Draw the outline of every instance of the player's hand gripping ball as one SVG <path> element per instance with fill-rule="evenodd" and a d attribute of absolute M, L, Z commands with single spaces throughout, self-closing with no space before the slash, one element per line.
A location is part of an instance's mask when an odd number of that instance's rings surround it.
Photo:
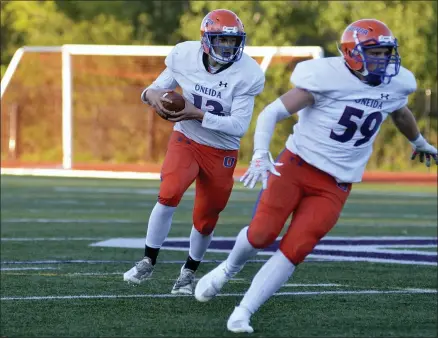
<path fill-rule="evenodd" d="M 167 99 L 171 101 L 171 103 L 170 103 L 166 101 L 162 101 L 163 106 L 166 110 L 174 112 L 178 112 L 182 111 L 185 107 L 185 101 L 183 97 L 179 93 L 172 91 L 171 92 L 167 92 L 162 95 L 162 97 Z"/>

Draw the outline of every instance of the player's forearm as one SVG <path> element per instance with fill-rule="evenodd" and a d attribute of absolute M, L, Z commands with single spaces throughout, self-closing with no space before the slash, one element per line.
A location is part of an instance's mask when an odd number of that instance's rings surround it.
<path fill-rule="evenodd" d="M 232 136 L 243 137 L 247 130 L 249 125 L 249 121 L 242 121 L 246 119 L 241 119 L 231 116 L 219 116 L 208 112 L 203 114 L 202 121 L 202 126 L 209 129 L 219 131 L 227 134 Z"/>
<path fill-rule="evenodd" d="M 266 107 L 258 116 L 256 128 L 254 136 L 254 150 L 264 150 L 269 151 L 270 141 L 274 132 L 276 124 L 280 121 L 289 117 L 290 115 L 283 103 L 281 99 L 277 99 Z"/>
<path fill-rule="evenodd" d="M 314 97 L 309 91 L 299 88 L 295 88 L 290 90 L 265 108 L 258 117 L 256 129 L 254 137 L 254 150 L 260 150 L 269 151 L 269 147 L 270 141 L 274 132 L 276 123 L 287 118 L 292 114 L 302 109 L 307 106 L 314 104 Z"/>
<path fill-rule="evenodd" d="M 406 107 L 403 108 L 391 114 L 393 121 L 397 128 L 409 141 L 413 141 L 419 137 L 420 133 L 415 118 L 410 110 Z"/>

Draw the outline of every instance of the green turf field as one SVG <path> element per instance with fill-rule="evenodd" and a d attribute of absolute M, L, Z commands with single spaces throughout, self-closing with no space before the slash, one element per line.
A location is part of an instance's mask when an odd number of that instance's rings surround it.
<path fill-rule="evenodd" d="M 246 290 L 254 274 L 270 254 L 258 255 L 241 273 L 224 288 L 220 296 L 208 303 L 199 303 L 192 297 L 174 297 L 169 293 L 188 252 L 184 250 L 162 250 L 152 279 L 142 286 L 132 286 L 123 282 L 122 276 L 142 255 L 148 214 L 157 200 L 158 182 L 143 181 L 21 177 L 1 176 L 1 337 L 437 337 L 437 186 L 356 185 L 337 225 L 327 237 L 333 244 L 333 255 L 326 252 L 309 256 L 309 260 L 298 267 L 293 277 L 251 320 L 256 333 L 249 335 L 236 335 L 226 331 L 227 318 Z M 215 238 L 234 237 L 249 222 L 258 191 L 250 191 L 237 184 L 227 208 L 222 214 L 215 233 Z M 194 190 L 190 188 L 176 213 L 169 238 L 180 237 L 179 247 L 184 247 L 190 232 Z M 350 252 L 356 249 L 335 243 L 349 239 L 377 241 L 391 239 L 399 244 L 363 245 L 355 258 Z M 226 257 L 226 253 L 209 252 L 197 275 L 201 276 Z M 125 247 L 120 247 L 120 238 L 125 238 Z"/>

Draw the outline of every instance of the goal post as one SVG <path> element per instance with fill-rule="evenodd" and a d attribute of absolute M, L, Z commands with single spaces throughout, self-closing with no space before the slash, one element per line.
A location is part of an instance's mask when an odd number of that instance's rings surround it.
<path fill-rule="evenodd" d="M 134 46 L 112 45 L 89 45 L 67 44 L 69 45 L 45 47 L 23 47 L 17 50 L 12 59 L 1 81 L 1 95 L 2 101 L 25 53 L 61 53 L 62 99 L 62 169 L 71 169 L 73 166 L 73 134 L 74 98 L 75 84 L 74 80 L 75 70 L 74 64 L 72 61 L 72 56 L 107 56 L 111 57 L 115 56 L 126 57 L 166 57 L 174 46 Z M 318 46 L 288 46 L 284 47 L 264 46 L 246 46 L 244 50 L 247 54 L 254 58 L 258 61 L 264 73 L 266 72 L 274 58 L 320 58 L 324 57 L 324 52 L 322 48 Z M 145 86 L 149 85 L 145 82 Z"/>

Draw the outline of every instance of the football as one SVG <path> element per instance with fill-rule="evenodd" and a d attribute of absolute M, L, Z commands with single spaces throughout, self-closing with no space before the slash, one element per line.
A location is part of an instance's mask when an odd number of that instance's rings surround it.
<path fill-rule="evenodd" d="M 173 92 L 168 92 L 164 93 L 162 97 L 168 99 L 172 101 L 172 103 L 166 102 L 164 101 L 162 102 L 165 109 L 170 110 L 168 111 L 178 112 L 182 111 L 185 107 L 185 101 L 183 97 L 179 93 L 175 92 L 171 91 Z"/>

